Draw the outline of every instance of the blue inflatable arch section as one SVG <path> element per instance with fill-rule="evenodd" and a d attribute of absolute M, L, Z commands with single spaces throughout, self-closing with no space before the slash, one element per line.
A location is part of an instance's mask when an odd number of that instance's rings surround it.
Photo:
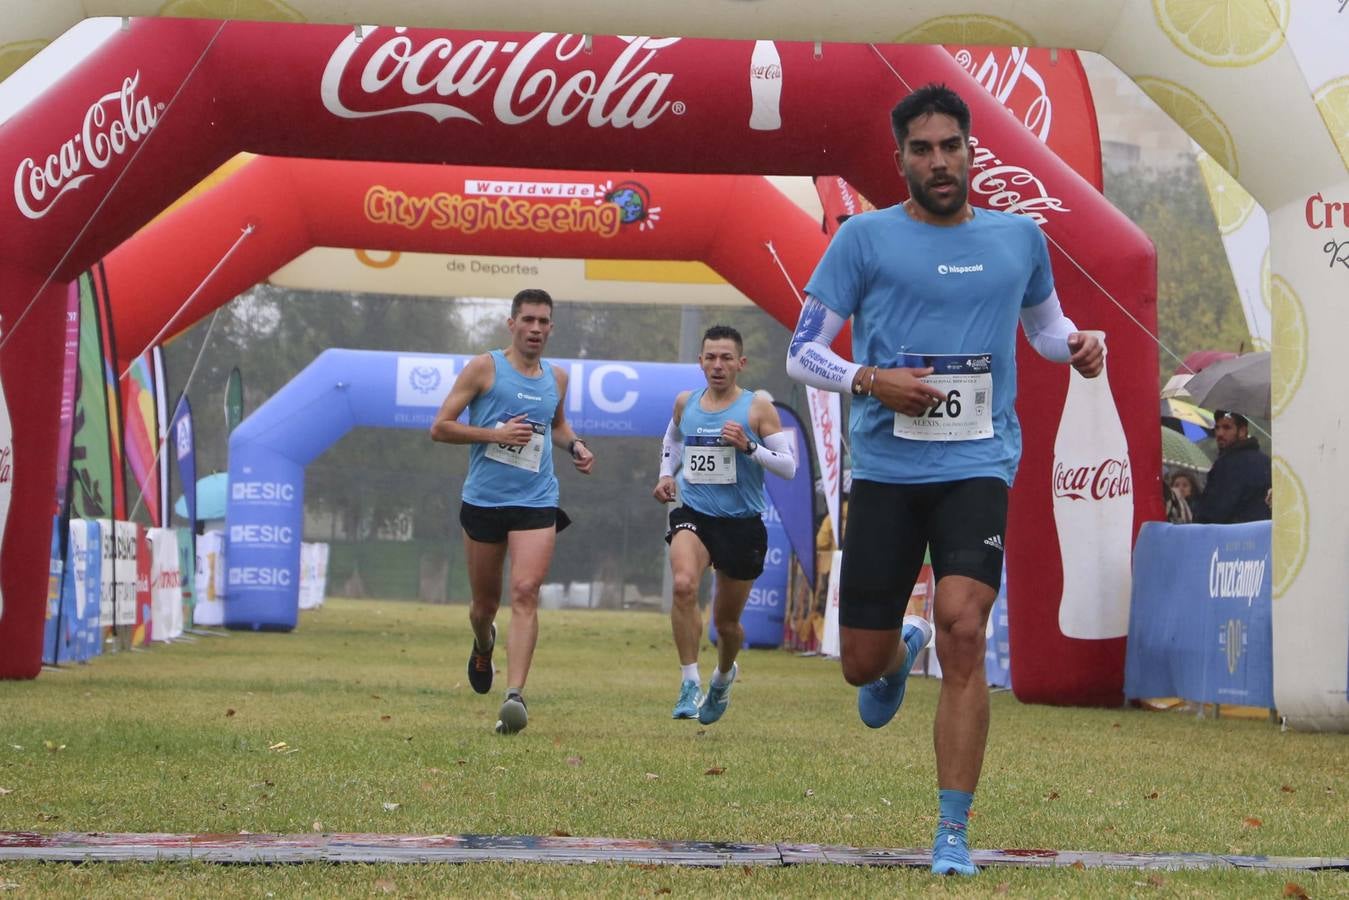
<path fill-rule="evenodd" d="M 229 496 L 226 509 L 226 626 L 234 629 L 291 630 L 297 623 L 305 467 L 355 426 L 427 429 L 454 380 L 472 355 L 422 355 L 331 348 L 323 353 L 235 429 L 229 441 Z M 663 436 L 677 393 L 704 384 L 700 368 L 694 364 L 548 359 L 569 373 L 566 415 L 578 433 L 589 436 Z"/>

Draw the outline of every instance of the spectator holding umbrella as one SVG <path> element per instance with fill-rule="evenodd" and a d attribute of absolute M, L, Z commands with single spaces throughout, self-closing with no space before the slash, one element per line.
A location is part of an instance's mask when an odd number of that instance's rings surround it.
<path fill-rule="evenodd" d="M 1244 415 L 1228 410 L 1215 410 L 1215 435 L 1220 453 L 1208 474 L 1204 494 L 1196 501 L 1191 503 L 1195 523 L 1229 524 L 1271 519 L 1271 511 L 1266 499 L 1271 487 L 1271 460 L 1261 450 L 1257 440 L 1248 434 L 1248 421 Z"/>

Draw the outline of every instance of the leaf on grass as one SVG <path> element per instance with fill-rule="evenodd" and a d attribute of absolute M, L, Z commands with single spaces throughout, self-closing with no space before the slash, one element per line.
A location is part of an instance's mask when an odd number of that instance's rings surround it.
<path fill-rule="evenodd" d="M 1161 887 L 1166 884 L 1166 880 L 1163 876 L 1156 874 L 1150 874 L 1145 882 L 1150 886 L 1155 887 Z"/>
<path fill-rule="evenodd" d="M 723 766 L 715 766 L 706 770 L 703 774 L 710 776 L 718 776 L 724 774 L 727 768 Z"/>
<path fill-rule="evenodd" d="M 880 800 L 882 804 L 888 807 L 892 806 L 892 802 L 885 797 L 881 797 Z"/>
<path fill-rule="evenodd" d="M 66 744 L 58 744 L 54 741 L 50 740 L 43 740 L 44 748 L 50 752 L 59 752 L 66 749 Z"/>
<path fill-rule="evenodd" d="M 1261 827 L 1263 823 L 1260 818 L 1252 816 L 1248 816 L 1243 819 L 1243 826 L 1252 828 Z"/>
<path fill-rule="evenodd" d="M 1118 729 L 1122 726 L 1117 722 L 1112 724 L 1112 729 Z"/>
<path fill-rule="evenodd" d="M 1296 883 L 1288 882 L 1283 889 L 1283 896 L 1289 898 L 1298 898 L 1298 900 L 1309 900 L 1309 896 L 1304 889 Z"/>
<path fill-rule="evenodd" d="M 11 748 L 16 751 L 21 751 L 24 749 L 22 745 L 10 744 Z M 1327 788 L 1327 792 L 1331 789 Z"/>
<path fill-rule="evenodd" d="M 1046 795 L 1045 799 L 1049 801 L 1055 800 L 1061 797 L 1057 791 L 1051 790 L 1051 792 Z"/>
<path fill-rule="evenodd" d="M 1295 793 L 1296 789 L 1290 785 L 1285 784 L 1280 787 L 1281 792 L 1288 793 Z"/>
<path fill-rule="evenodd" d="M 380 700 L 384 699 L 380 696 L 382 695 L 375 694 L 371 694 L 369 698 L 376 700 Z"/>
<path fill-rule="evenodd" d="M 656 889 L 655 893 L 658 895 L 669 894 L 673 892 L 669 886 L 664 886 Z"/>
<path fill-rule="evenodd" d="M 456 760 L 456 764 L 460 766 L 466 765 L 468 761 L 462 758 Z"/>
<path fill-rule="evenodd" d="M 316 820 L 311 824 L 312 831 L 321 833 L 323 830 L 323 822 Z"/>
<path fill-rule="evenodd" d="M 375 889 L 384 893 L 393 893 L 397 890 L 395 881 L 388 879 L 377 879 L 374 883 Z"/>
<path fill-rule="evenodd" d="M 553 829 L 551 832 L 552 836 L 559 837 L 570 837 L 571 833 L 561 829 Z"/>
<path fill-rule="evenodd" d="M 392 720 L 392 715 L 385 714 L 380 716 L 380 722 L 388 722 Z"/>
<path fill-rule="evenodd" d="M 1144 796 L 1144 799 L 1150 799 L 1150 800 L 1159 798 L 1159 793 L 1155 790 Z"/>
<path fill-rule="evenodd" d="M 493 767 L 492 772 L 495 773 L 506 773 L 508 770 L 503 766 L 498 765 L 498 766 Z"/>
<path fill-rule="evenodd" d="M 580 767 L 583 763 L 583 758 L 579 756 L 569 756 L 566 760 L 567 765 L 574 767 Z"/>
<path fill-rule="evenodd" d="M 650 772 L 646 772 L 644 776 L 647 781 L 653 781 L 659 779 L 660 777 L 658 774 Z"/>
<path fill-rule="evenodd" d="M 560 748 L 562 742 L 560 737 L 555 737 L 553 740 L 553 746 L 556 748 Z"/>
<path fill-rule="evenodd" d="M 236 710 L 233 708 L 227 708 L 225 713 L 225 717 L 232 717 L 236 715 Z"/>
<path fill-rule="evenodd" d="M 1081 860 L 1077 860 L 1072 863 L 1070 867 L 1077 870 L 1085 870 L 1086 866 Z"/>
<path fill-rule="evenodd" d="M 60 818 L 59 814 L 43 813 L 38 813 L 38 818 L 40 821 L 47 822 L 54 821 Z"/>
<path fill-rule="evenodd" d="M 700 729 L 696 731 L 695 735 L 699 737 L 705 736 L 707 733 L 707 729 L 703 728 L 705 729 Z"/>
<path fill-rule="evenodd" d="M 807 798 L 813 797 L 815 795 L 815 791 L 812 789 L 805 789 L 803 796 Z"/>
<path fill-rule="evenodd" d="M 5 787 L 0 787 L 0 796 L 4 796 L 13 793 L 13 789 L 3 788 Z"/>
<path fill-rule="evenodd" d="M 994 891 L 995 894 L 1008 894 L 1010 891 L 1010 882 L 1000 882 L 996 887 Z"/>
<path fill-rule="evenodd" d="M 387 812 L 395 812 L 400 808 L 401 804 L 396 802 L 384 802 L 382 805 L 383 810 Z"/>
<path fill-rule="evenodd" d="M 269 745 L 268 749 L 269 751 L 280 752 L 284 751 L 288 746 L 287 742 L 281 741 Z"/>
<path fill-rule="evenodd" d="M 742 868 L 742 873 L 746 876 L 751 876 L 754 874 L 754 870 L 752 866 L 748 865 L 744 865 Z"/>

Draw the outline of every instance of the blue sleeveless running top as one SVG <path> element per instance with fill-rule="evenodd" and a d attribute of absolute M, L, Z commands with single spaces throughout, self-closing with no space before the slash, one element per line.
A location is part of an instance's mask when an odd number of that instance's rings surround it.
<path fill-rule="evenodd" d="M 698 512 L 716 517 L 741 518 L 760 515 L 765 509 L 763 467 L 738 450 L 735 455 L 736 463 L 736 482 L 732 484 L 690 484 L 682 468 L 676 478 L 681 502 Z M 685 446 L 701 438 L 706 440 L 720 436 L 724 422 L 737 421 L 754 442 L 761 442 L 760 436 L 750 430 L 749 415 L 754 392 L 742 388 L 740 396 L 726 409 L 718 412 L 707 412 L 701 408 L 701 400 L 707 389 L 695 390 L 687 400 L 679 424 Z"/>
<path fill-rule="evenodd" d="M 549 507 L 558 506 L 559 486 L 553 467 L 551 425 L 559 403 L 559 394 L 553 368 L 546 360 L 539 360 L 543 371 L 538 377 L 526 377 L 514 368 L 500 349 L 490 352 L 494 367 L 494 380 L 491 388 L 473 399 L 468 406 L 470 426 L 489 428 L 522 414 L 534 425 L 537 440 L 542 440 L 542 452 L 536 472 L 490 458 L 488 450 L 499 445 L 476 443 L 471 445 L 468 475 L 463 486 L 463 500 L 473 505 L 491 507 L 506 506 Z"/>

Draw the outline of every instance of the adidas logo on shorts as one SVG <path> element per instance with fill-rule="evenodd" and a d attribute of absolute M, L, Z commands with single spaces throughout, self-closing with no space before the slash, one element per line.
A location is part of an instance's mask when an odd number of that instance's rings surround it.
<path fill-rule="evenodd" d="M 994 536 L 987 538 L 983 541 L 984 544 L 993 548 L 1000 552 L 1004 550 L 1001 535 L 994 535 Z"/>

